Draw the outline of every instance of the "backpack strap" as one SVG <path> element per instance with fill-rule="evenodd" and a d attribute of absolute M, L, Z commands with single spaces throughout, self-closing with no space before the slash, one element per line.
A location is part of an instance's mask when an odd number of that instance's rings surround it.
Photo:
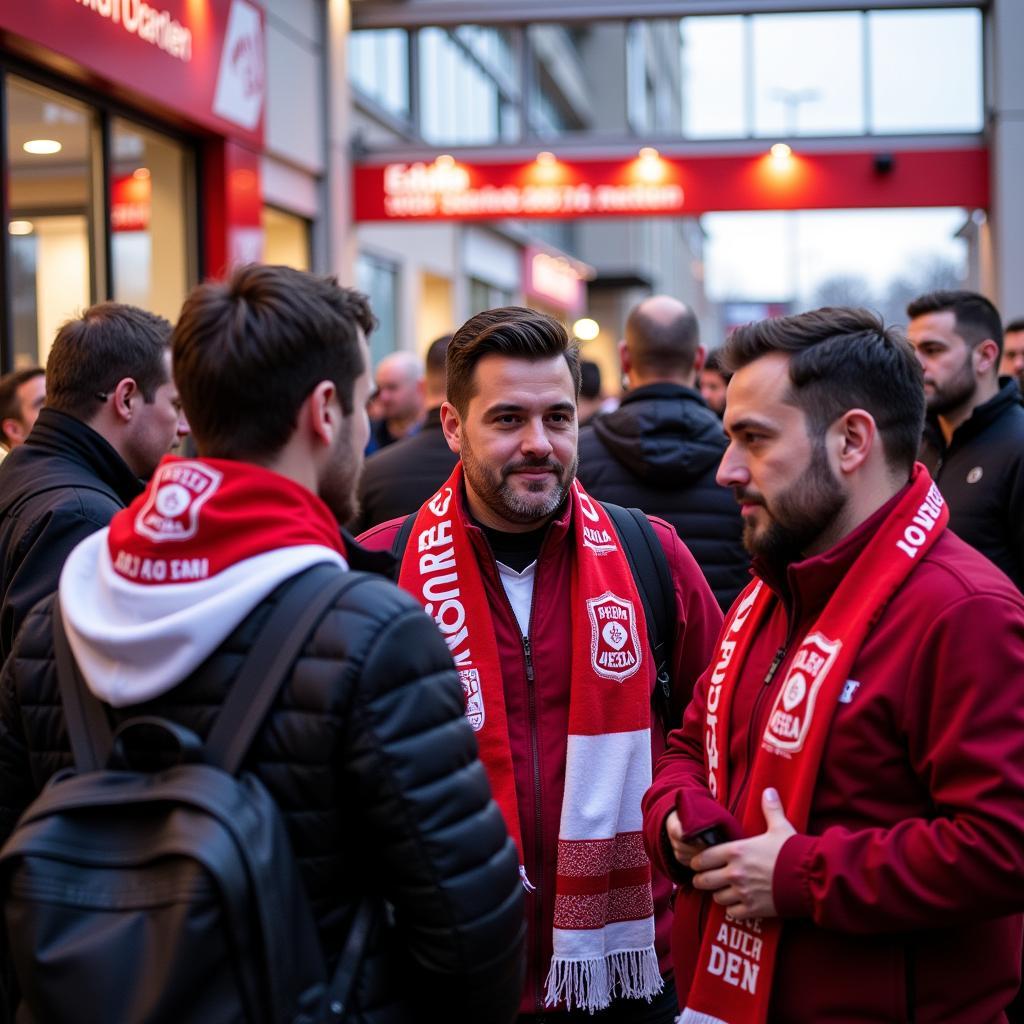
<path fill-rule="evenodd" d="M 88 689 L 72 653 L 64 626 L 58 593 L 54 600 L 52 615 L 53 640 L 59 691 L 63 707 L 65 724 L 77 772 L 85 773 L 98 770 L 106 765 L 113 745 L 113 732 L 104 706 Z"/>
<path fill-rule="evenodd" d="M 362 575 L 343 571 L 332 563 L 320 563 L 302 572 L 291 580 L 262 628 L 258 638 L 247 654 L 207 738 L 205 746 L 208 761 L 231 774 L 236 774 L 250 746 L 310 634 L 338 595 Z"/>
<path fill-rule="evenodd" d="M 656 667 L 654 703 L 666 733 L 678 725 L 673 707 L 670 665 L 676 630 L 674 590 L 665 553 L 647 517 L 640 509 L 623 507 L 610 503 L 600 502 L 616 528 L 629 562 L 644 608 L 649 641 Z"/>
<path fill-rule="evenodd" d="M 394 539 L 391 551 L 393 555 L 398 561 L 398 572 L 401 572 L 401 564 L 419 510 L 406 517 Z"/>

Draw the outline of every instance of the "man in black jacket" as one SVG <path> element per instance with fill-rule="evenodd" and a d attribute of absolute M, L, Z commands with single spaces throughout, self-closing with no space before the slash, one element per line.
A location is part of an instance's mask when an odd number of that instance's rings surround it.
<path fill-rule="evenodd" d="M 966 291 L 940 291 L 921 296 L 908 305 L 908 335 L 923 368 L 928 414 L 921 456 L 950 506 L 950 529 L 1000 567 L 1019 589 L 1024 589 L 1024 413 L 1016 380 L 997 376 L 1004 337 L 1000 317 L 994 305 L 982 295 Z"/>
<path fill-rule="evenodd" d="M 749 557 L 742 544 L 742 519 L 732 494 L 714 480 L 727 441 L 720 420 L 706 405 L 694 383 L 705 358 L 695 315 L 684 304 L 668 296 L 651 296 L 634 308 L 627 319 L 625 339 L 619 343 L 621 365 L 631 387 L 617 410 L 596 419 L 592 425 L 579 431 L 579 478 L 592 497 L 626 506 L 635 506 L 670 523 L 691 551 L 722 608 L 727 609 L 748 580 Z"/>
<path fill-rule="evenodd" d="M 375 324 L 364 295 L 285 267 L 252 266 L 237 270 L 229 282 L 203 284 L 187 298 L 173 336 L 174 365 L 199 452 L 196 459 L 165 457 L 144 493 L 70 554 L 57 596 L 74 657 L 90 690 L 108 706 L 115 721 L 147 714 L 171 718 L 203 738 L 288 579 L 322 562 L 343 574 L 371 559 L 336 527 L 351 514 L 368 428 L 365 406 L 369 387 L 367 334 Z M 376 920 L 345 1017 L 359 1024 L 395 1024 L 423 1020 L 503 1024 L 514 1016 L 522 980 L 523 899 L 517 856 L 479 761 L 454 664 L 437 629 L 415 601 L 379 575 L 359 573 L 323 614 L 292 667 L 246 759 L 282 812 L 329 968 L 338 960 L 357 907 L 368 894 L 375 902 Z M 52 598 L 32 609 L 0 679 L 0 842 L 47 779 L 70 762 L 51 646 Z"/>
<path fill-rule="evenodd" d="M 47 400 L 24 444 L 18 446 L 0 465 L 0 662 L 8 655 L 21 622 L 35 602 L 55 590 L 67 554 L 85 537 L 107 524 L 114 513 L 129 503 L 142 489 L 141 479 L 149 476 L 168 449 L 188 432 L 170 370 L 170 324 L 163 318 L 129 305 L 102 302 L 59 328 L 46 365 Z"/>
<path fill-rule="evenodd" d="M 350 528 L 357 535 L 376 525 L 416 511 L 449 476 L 457 461 L 457 456 L 448 447 L 441 425 L 440 409 L 445 399 L 445 364 L 447 349 L 452 336 L 448 334 L 434 340 L 427 351 L 425 377 L 426 418 L 419 431 L 371 454 L 365 464 L 359 487 L 359 511 Z"/>

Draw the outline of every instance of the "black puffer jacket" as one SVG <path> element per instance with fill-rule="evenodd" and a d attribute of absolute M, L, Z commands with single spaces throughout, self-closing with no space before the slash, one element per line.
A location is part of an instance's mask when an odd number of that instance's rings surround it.
<path fill-rule="evenodd" d="M 1024 410 L 1021 406 L 1018 386 L 1012 378 L 1002 378 L 1000 391 L 988 401 L 974 409 L 972 415 L 953 432 L 950 444 L 946 446 L 937 421 L 931 417 L 926 425 L 921 457 L 938 485 L 949 506 L 951 530 L 1000 568 L 1024 592 Z"/>
<path fill-rule="evenodd" d="M 0 664 L 10 653 L 18 627 L 34 603 L 56 590 L 63 563 L 72 549 L 88 535 L 107 525 L 114 514 L 133 500 L 144 487 L 105 438 L 74 417 L 53 409 L 43 408 L 25 444 L 13 450 L 0 467 Z"/>
<path fill-rule="evenodd" d="M 749 557 L 742 545 L 742 519 L 732 493 L 715 482 L 715 474 L 728 443 L 721 422 L 694 389 L 671 383 L 658 383 L 639 387 L 625 396 L 618 410 L 599 417 L 580 432 L 578 476 L 592 497 L 626 506 L 634 506 L 671 523 L 696 560 L 723 610 L 728 608 L 748 580 Z"/>
<path fill-rule="evenodd" d="M 337 600 L 314 631 L 250 752 L 248 763 L 281 807 L 329 961 L 336 959 L 361 895 L 378 892 L 394 908 L 394 926 L 385 926 L 381 913 L 354 991 L 352 1020 L 368 1024 L 395 1024 L 423 1020 L 502 1023 L 515 1017 L 522 981 L 523 901 L 516 850 L 494 801 L 463 708 L 463 696 L 450 656 L 433 622 L 410 597 L 382 578 L 367 574 Z M 8 835 L 21 811 L 54 772 L 71 762 L 51 650 L 51 597 L 32 610 L 0 679 L 0 839 Z M 205 737 L 241 662 L 277 598 L 277 591 L 257 607 L 190 678 L 159 699 L 114 713 L 118 719 L 138 714 L 166 714 Z M 349 545 L 350 562 L 358 564 L 357 549 Z"/>

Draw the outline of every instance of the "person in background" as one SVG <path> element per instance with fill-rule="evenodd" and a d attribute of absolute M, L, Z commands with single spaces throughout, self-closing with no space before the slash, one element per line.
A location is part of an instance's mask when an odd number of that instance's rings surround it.
<path fill-rule="evenodd" d="M 11 372 L 0 377 L 0 444 L 7 452 L 24 443 L 45 401 L 46 392 L 45 369 L 37 366 Z"/>
<path fill-rule="evenodd" d="M 581 360 L 580 364 L 581 376 L 581 383 L 578 407 L 578 422 L 580 427 L 586 426 L 601 412 L 604 401 L 604 397 L 602 388 L 600 367 L 594 362 L 587 360 Z"/>
<path fill-rule="evenodd" d="M 720 349 L 714 349 L 708 353 L 699 376 L 699 388 L 704 401 L 721 420 L 724 416 L 726 403 L 726 392 L 731 375 L 723 368 Z"/>
<path fill-rule="evenodd" d="M 359 510 L 350 527 L 357 534 L 388 520 L 411 513 L 433 494 L 454 468 L 457 458 L 448 445 L 442 428 L 440 411 L 445 398 L 445 363 L 447 350 L 452 335 L 439 336 L 428 348 L 425 361 L 425 398 L 427 410 L 423 425 L 418 432 L 372 454 L 366 461 L 359 487 Z"/>
<path fill-rule="evenodd" d="M 594 497 L 626 506 L 635 506 L 670 523 L 694 556 L 721 607 L 726 610 L 748 580 L 749 559 L 742 545 L 742 519 L 729 491 L 716 482 L 715 475 L 727 442 L 720 420 L 706 406 L 694 384 L 704 361 L 697 319 L 688 306 L 669 296 L 651 296 L 636 306 L 627 319 L 624 339 L 619 347 L 622 370 L 630 385 L 617 410 L 603 415 L 579 434 L 579 480 Z"/>
<path fill-rule="evenodd" d="M 1003 341 L 1002 321 L 996 307 L 984 296 L 970 291 L 940 291 L 921 296 L 909 304 L 907 334 L 922 367 L 928 413 L 920 457 L 934 477 L 949 507 L 951 530 L 993 561 L 1020 589 L 1024 587 L 1024 413 L 1016 380 L 999 380 L 999 367 Z"/>
<path fill-rule="evenodd" d="M 169 321 L 134 306 L 109 302 L 95 305 L 61 327 L 50 350 L 45 373 L 47 398 L 28 437 L 0 465 L 0 661 L 10 653 L 17 630 L 31 606 L 55 589 L 67 555 L 85 537 L 103 527 L 138 494 L 162 457 L 189 431 L 171 373 Z"/>
<path fill-rule="evenodd" d="M 401 351 L 385 356 L 377 366 L 375 377 L 376 383 L 373 399 L 381 418 L 371 421 L 371 432 L 366 451 L 368 455 L 418 431 L 423 423 L 425 411 L 425 372 L 422 360 L 413 352 Z"/>
<path fill-rule="evenodd" d="M 1003 348 L 999 372 L 1001 376 L 1007 376 L 1016 380 L 1019 389 L 1024 396 L 1024 318 L 1018 318 L 1006 324 L 1004 331 Z"/>

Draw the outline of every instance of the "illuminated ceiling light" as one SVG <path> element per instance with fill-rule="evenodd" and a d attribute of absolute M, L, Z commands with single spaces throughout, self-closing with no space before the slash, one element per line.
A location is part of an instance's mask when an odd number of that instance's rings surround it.
<path fill-rule="evenodd" d="M 542 151 L 537 154 L 536 161 L 539 165 L 547 167 L 552 166 L 557 163 L 557 159 L 554 153 L 547 151 Z"/>
<path fill-rule="evenodd" d="M 437 167 L 444 168 L 451 168 L 455 166 L 455 161 L 454 157 L 448 154 L 443 154 L 436 157 L 434 162 Z"/>
<path fill-rule="evenodd" d="M 597 321 L 590 318 L 581 318 L 574 323 L 572 328 L 574 336 L 584 342 L 593 340 L 597 338 L 600 332 L 600 327 Z"/>
<path fill-rule="evenodd" d="M 655 148 L 651 147 L 644 147 L 639 150 L 638 156 L 642 161 L 651 161 L 660 159 L 659 151 Z"/>
<path fill-rule="evenodd" d="M 31 234 L 34 230 L 34 226 L 30 220 L 13 220 L 9 223 L 8 230 L 9 234 L 16 236 L 23 236 Z"/>
<path fill-rule="evenodd" d="M 55 154 L 61 151 L 63 147 L 59 141 L 50 139 L 34 139 L 24 143 L 22 148 L 26 152 L 35 155 L 50 155 Z"/>
<path fill-rule="evenodd" d="M 139 167 L 132 172 L 132 177 L 138 180 L 147 180 L 151 178 L 151 173 L 149 169 L 145 167 Z"/>
<path fill-rule="evenodd" d="M 793 154 L 792 148 L 786 143 L 776 143 L 770 147 L 770 153 L 774 161 L 778 164 L 783 164 L 787 163 Z"/>

